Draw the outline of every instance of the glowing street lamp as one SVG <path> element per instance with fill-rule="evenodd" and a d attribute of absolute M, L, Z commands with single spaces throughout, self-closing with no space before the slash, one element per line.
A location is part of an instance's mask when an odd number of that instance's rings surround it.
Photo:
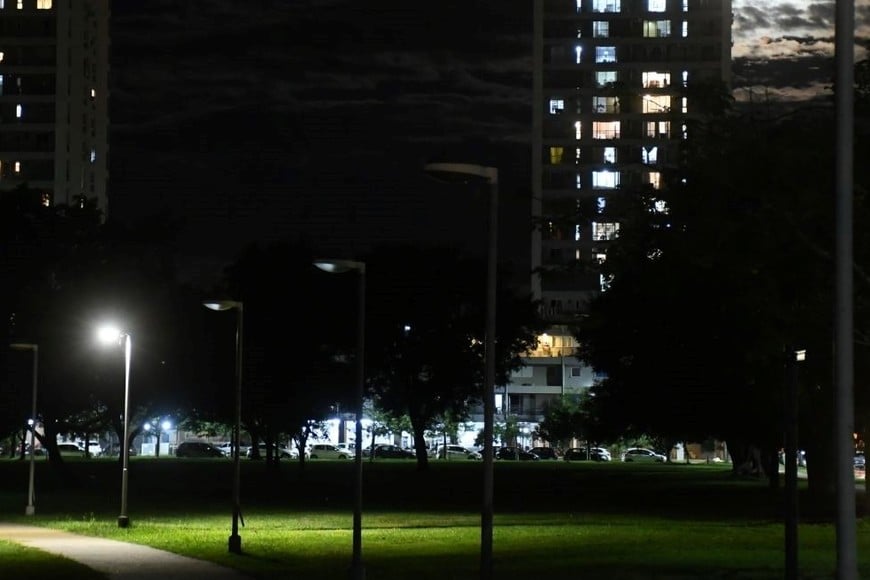
<path fill-rule="evenodd" d="M 481 564 L 480 577 L 485 580 L 493 577 L 493 493 L 494 481 L 493 458 L 495 358 L 497 244 L 498 236 L 498 168 L 462 163 L 430 163 L 424 166 L 425 172 L 443 182 L 479 183 L 484 182 L 489 185 L 488 248 L 487 281 L 487 297 L 485 331 L 485 377 L 483 399 L 484 413 L 483 488 L 483 501 L 481 517 Z"/>
<path fill-rule="evenodd" d="M 35 515 L 35 489 L 34 485 L 35 473 L 35 468 L 34 464 L 35 456 L 35 434 L 37 411 L 38 357 L 38 345 L 30 343 L 14 343 L 9 346 L 14 350 L 32 350 L 33 354 L 32 383 L 32 406 L 31 415 L 28 420 L 28 424 L 30 429 L 30 449 L 29 472 L 28 501 L 25 511 L 25 515 Z"/>
<path fill-rule="evenodd" d="M 129 404 L 130 382 L 131 352 L 131 339 L 130 334 L 112 326 L 103 326 L 98 329 L 97 336 L 100 341 L 105 344 L 117 343 L 123 347 L 125 358 L 124 406 L 123 419 L 123 438 L 121 450 L 122 458 L 121 512 L 118 518 L 118 527 L 125 528 L 129 526 L 129 519 L 127 509 L 128 485 L 129 441 Z"/>
<path fill-rule="evenodd" d="M 350 575 L 353 580 L 363 580 L 365 576 L 364 566 L 362 560 L 361 528 L 363 479 L 362 474 L 362 457 L 363 439 L 362 422 L 365 374 L 364 358 L 365 338 L 365 297 L 366 285 L 365 280 L 366 266 L 364 262 L 356 261 L 335 259 L 337 260 L 319 260 L 314 262 L 315 266 L 324 272 L 337 274 L 349 272 L 356 272 L 358 276 L 358 306 L 356 359 L 357 367 L 357 377 L 355 399 L 355 446 L 354 451 L 355 467 L 353 528 L 353 551 Z"/>
<path fill-rule="evenodd" d="M 238 530 L 241 511 L 240 504 L 240 441 L 242 390 L 242 364 L 243 342 L 243 302 L 227 300 L 214 300 L 202 302 L 205 307 L 214 311 L 223 311 L 235 309 L 237 313 L 236 336 L 236 378 L 235 401 L 235 414 L 232 446 L 234 467 L 233 474 L 233 503 L 231 535 L 228 540 L 228 551 L 237 554 L 242 554 L 241 539 Z"/>

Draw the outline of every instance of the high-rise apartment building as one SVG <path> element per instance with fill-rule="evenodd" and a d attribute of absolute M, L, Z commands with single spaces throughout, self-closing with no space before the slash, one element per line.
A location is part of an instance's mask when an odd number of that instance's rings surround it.
<path fill-rule="evenodd" d="M 500 407 L 530 431 L 549 405 L 561 396 L 578 396 L 599 379 L 575 357 L 577 344 L 569 326 L 579 321 L 589 300 L 607 284 L 590 266 L 607 258 L 608 245 L 619 235 L 620 223 L 612 208 L 614 196 L 667 187 L 668 178 L 679 178 L 683 140 L 690 138 L 690 119 L 704 114 L 703 102 L 693 97 L 730 84 L 731 0 L 534 0 L 534 57 L 532 178 L 534 231 L 532 242 L 532 290 L 551 326 L 539 339 L 538 348 L 524 357 L 524 367 L 513 374 Z"/>
<path fill-rule="evenodd" d="M 103 212 L 107 212 L 108 152 L 109 0 L 0 0 L 0 189 L 8 190 L 23 184 L 42 193 L 44 204 L 74 204 L 83 196 L 96 199 Z"/>
<path fill-rule="evenodd" d="M 535 0 L 535 70 L 533 96 L 533 215 L 538 225 L 532 239 L 533 292 L 552 322 L 571 322 L 583 311 L 585 302 L 607 282 L 579 266 L 606 259 L 608 243 L 619 234 L 619 217 L 608 211 L 611 198 L 643 188 L 664 188 L 663 175 L 680 167 L 680 142 L 688 137 L 687 120 L 704 112 L 699 101 L 693 101 L 692 89 L 706 84 L 714 89 L 731 80 L 731 0 Z"/>

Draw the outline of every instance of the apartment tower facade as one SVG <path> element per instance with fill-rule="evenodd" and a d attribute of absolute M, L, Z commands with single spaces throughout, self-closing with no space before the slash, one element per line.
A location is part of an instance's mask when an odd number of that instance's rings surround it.
<path fill-rule="evenodd" d="M 552 322 L 575 322 L 587 300 L 607 282 L 572 265 L 606 260 L 608 243 L 619 234 L 618 216 L 608 214 L 608 201 L 615 195 L 645 187 L 662 188 L 664 171 L 679 169 L 681 140 L 688 138 L 686 121 L 704 112 L 691 97 L 693 87 L 702 84 L 713 86 L 730 84 L 732 11 L 730 0 L 535 0 L 535 63 L 533 97 L 533 214 L 538 225 L 532 239 L 533 292 Z"/>
<path fill-rule="evenodd" d="M 23 185 L 41 192 L 43 205 L 79 204 L 82 196 L 95 200 L 105 216 L 107 209 L 109 132 L 109 0 L 0 0 L 0 189 L 7 190 Z"/>

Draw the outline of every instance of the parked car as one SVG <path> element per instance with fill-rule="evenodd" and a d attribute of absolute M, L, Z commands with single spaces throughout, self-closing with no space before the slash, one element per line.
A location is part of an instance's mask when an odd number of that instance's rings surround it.
<path fill-rule="evenodd" d="M 536 454 L 514 447 L 501 447 L 495 453 L 495 459 L 506 460 L 535 461 L 540 459 Z"/>
<path fill-rule="evenodd" d="M 355 443 L 342 442 L 335 445 L 338 449 L 347 451 L 351 453 L 351 454 L 355 454 L 356 447 Z"/>
<path fill-rule="evenodd" d="M 95 441 L 88 444 L 88 452 L 91 457 L 99 457 L 103 454 L 103 450 L 99 443 Z M 82 451 L 83 455 L 85 450 L 84 443 L 81 442 L 77 444 L 79 448 Z"/>
<path fill-rule="evenodd" d="M 313 444 L 308 450 L 309 457 L 312 459 L 351 459 L 355 456 L 351 451 L 340 449 L 334 445 L 330 444 Z"/>
<path fill-rule="evenodd" d="M 636 447 L 627 449 L 622 456 L 622 462 L 666 462 L 666 456 L 649 449 Z"/>
<path fill-rule="evenodd" d="M 530 451 L 543 460 L 559 460 L 559 455 L 555 449 L 551 447 L 533 447 Z"/>
<path fill-rule="evenodd" d="M 483 456 L 478 452 L 459 445 L 447 445 L 439 447 L 437 455 L 438 459 L 462 459 L 481 460 Z"/>
<path fill-rule="evenodd" d="M 177 457 L 225 457 L 224 453 L 212 444 L 206 442 L 186 441 L 178 445 L 175 452 Z"/>
<path fill-rule="evenodd" d="M 386 444 L 377 444 L 370 452 L 374 458 L 397 459 L 415 459 L 416 455 L 412 452 L 404 449 L 396 445 Z"/>
<path fill-rule="evenodd" d="M 591 447 L 589 448 L 581 447 L 573 448 L 566 451 L 563 458 L 567 461 L 587 460 L 598 461 L 611 461 L 612 457 L 610 453 L 607 449 L 600 447 Z"/>
<path fill-rule="evenodd" d="M 83 448 L 74 443 L 58 443 L 57 448 L 60 454 L 63 456 L 84 457 L 85 453 Z"/>

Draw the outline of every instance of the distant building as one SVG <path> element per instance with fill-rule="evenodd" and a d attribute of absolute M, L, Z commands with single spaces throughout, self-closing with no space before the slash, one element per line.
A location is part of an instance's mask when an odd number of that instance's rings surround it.
<path fill-rule="evenodd" d="M 80 197 L 95 198 L 104 215 L 107 210 L 108 160 L 109 0 L 0 0 L 0 189 L 8 190 L 22 184 L 42 192 L 44 205 L 75 203 Z"/>
<path fill-rule="evenodd" d="M 533 216 L 537 225 L 532 238 L 532 294 L 542 302 L 543 312 L 554 323 L 575 323 L 589 298 L 603 289 L 607 282 L 581 266 L 606 260 L 608 245 L 619 233 L 619 218 L 610 211 L 609 201 L 615 196 L 644 188 L 661 189 L 680 166 L 679 146 L 688 136 L 687 120 L 704 113 L 702 103 L 692 97 L 692 89 L 706 85 L 714 87 L 730 84 L 731 0 L 536 0 L 534 19 L 533 154 L 532 164 Z"/>

